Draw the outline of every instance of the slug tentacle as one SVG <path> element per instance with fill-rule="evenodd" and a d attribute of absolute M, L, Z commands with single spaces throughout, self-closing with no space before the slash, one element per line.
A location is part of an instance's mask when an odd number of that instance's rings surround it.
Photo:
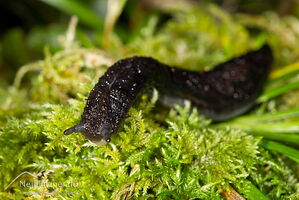
<path fill-rule="evenodd" d="M 117 131 L 121 123 L 126 116 L 131 104 L 144 89 L 148 85 L 155 87 L 160 93 L 162 104 L 172 107 L 176 103 L 181 102 L 182 99 L 187 99 L 191 101 L 193 106 L 197 107 L 200 113 L 216 121 L 226 120 L 241 114 L 249 110 L 254 104 L 256 99 L 261 92 L 271 64 L 273 59 L 271 50 L 268 45 L 264 45 L 261 49 L 251 52 L 218 65 L 211 70 L 206 72 L 195 72 L 181 69 L 165 65 L 150 57 L 133 57 L 121 60 L 112 65 L 102 77 L 91 91 L 87 100 L 86 106 L 82 115 L 80 124 L 68 129 L 64 133 L 67 135 L 73 132 L 83 132 L 88 139 L 98 144 L 105 144 L 110 141 L 111 135 Z"/>
<path fill-rule="evenodd" d="M 85 130 L 84 125 L 80 124 L 76 125 L 64 131 L 64 135 L 68 135 L 74 132 L 85 132 Z"/>

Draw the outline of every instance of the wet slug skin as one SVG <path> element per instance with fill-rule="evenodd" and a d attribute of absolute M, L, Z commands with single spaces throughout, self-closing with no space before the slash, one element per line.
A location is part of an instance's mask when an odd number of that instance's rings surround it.
<path fill-rule="evenodd" d="M 116 132 L 121 123 L 126 116 L 129 109 L 132 103 L 148 84 L 154 87 L 159 91 L 160 101 L 165 105 L 170 107 L 184 99 L 190 100 L 193 106 L 196 106 L 201 114 L 216 121 L 223 121 L 242 114 L 250 109 L 262 91 L 264 83 L 266 79 L 273 59 L 271 50 L 268 45 L 265 45 L 257 51 L 251 51 L 244 55 L 232 59 L 216 66 L 212 70 L 205 72 L 197 72 L 185 70 L 163 64 L 152 58 L 148 57 L 132 57 L 121 60 L 112 65 L 100 79 L 90 93 L 79 124 L 65 130 L 64 134 L 68 135 L 74 132 L 82 132 L 88 139 L 97 144 L 102 145 L 110 142 L 112 134 Z"/>

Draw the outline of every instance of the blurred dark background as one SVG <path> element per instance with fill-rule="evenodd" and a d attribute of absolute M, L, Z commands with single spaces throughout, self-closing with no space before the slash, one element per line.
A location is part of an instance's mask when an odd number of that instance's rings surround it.
<path fill-rule="evenodd" d="M 0 0 L 0 85 L 6 85 L 12 83 L 14 76 L 19 67 L 29 62 L 42 58 L 46 46 L 53 53 L 61 48 L 57 38 L 65 33 L 71 16 L 76 15 L 79 19 L 79 25 L 77 31 L 77 39 L 82 47 L 103 47 L 101 36 L 103 33 L 103 29 L 107 4 L 107 0 L 86 0 L 84 1 L 73 0 Z M 134 28 L 139 26 L 149 13 L 156 12 L 179 3 L 188 3 L 197 6 L 207 3 L 213 3 L 232 13 L 246 13 L 256 15 L 268 11 L 275 11 L 279 16 L 290 15 L 299 16 L 299 12 L 298 1 L 292 0 L 251 0 L 228 0 L 224 1 L 218 0 L 203 1 L 197 0 L 127 0 L 115 27 L 116 32 L 125 40 L 134 32 Z M 167 19 L 167 14 L 164 18 Z"/>

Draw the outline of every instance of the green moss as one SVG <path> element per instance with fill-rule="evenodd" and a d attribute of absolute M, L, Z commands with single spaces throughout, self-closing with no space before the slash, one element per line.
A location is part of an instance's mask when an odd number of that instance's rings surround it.
<path fill-rule="evenodd" d="M 37 174 L 42 171 L 49 172 L 47 179 L 48 183 L 77 183 L 76 187 L 54 187 L 55 192 L 66 191 L 65 197 L 71 194 L 72 198 L 84 197 L 89 198 L 120 198 L 129 194 L 135 197 L 157 196 L 163 199 L 171 196 L 179 199 L 183 198 L 222 199 L 218 192 L 232 184 L 237 184 L 250 177 L 261 187 L 271 187 L 270 192 L 265 189 L 266 194 L 272 194 L 276 189 L 281 191 L 278 197 L 293 190 L 293 186 L 284 177 L 291 177 L 291 170 L 275 170 L 265 176 L 264 164 L 269 163 L 278 169 L 283 169 L 280 163 L 272 164 L 271 157 L 258 153 L 262 149 L 258 145 L 260 139 L 249 135 L 242 131 L 235 129 L 225 128 L 220 130 L 209 128 L 209 121 L 200 116 L 194 108 L 190 114 L 190 104 L 186 104 L 185 108 L 177 107 L 176 110 L 172 110 L 166 120 L 168 127 L 162 127 L 152 120 L 150 112 L 153 104 L 145 100 L 136 107 L 131 109 L 129 113 L 130 117 L 125 122 L 122 129 L 113 138 L 111 144 L 103 146 L 97 146 L 84 139 L 81 134 L 65 136 L 61 133 L 68 127 L 78 121 L 84 105 L 84 100 L 70 100 L 68 106 L 49 104 L 44 104 L 38 112 L 33 112 L 23 120 L 11 118 L 1 132 L 1 144 L 5 146 L 0 156 L 3 166 L 7 166 L 0 173 L 4 187 L 17 175 L 26 170 Z M 15 183 L 10 187 L 17 191 L 24 191 L 23 187 Z M 32 188 L 41 195 L 44 188 L 40 187 Z M 266 179 L 272 183 L 275 179 L 277 184 L 269 186 L 265 184 Z M 261 176 L 265 180 L 258 180 Z M 26 192 L 24 196 L 31 196 Z"/>
<path fill-rule="evenodd" d="M 157 30 L 157 26 L 158 20 L 157 16 L 153 16 L 149 21 L 147 25 L 140 30 L 141 34 L 130 43 L 127 45 L 123 54 L 127 56 L 139 54 L 154 57 L 161 61 L 171 65 L 180 66 L 187 69 L 197 70 L 198 71 L 203 69 L 203 67 L 211 67 L 220 62 L 245 52 L 249 47 L 249 36 L 246 29 L 233 21 L 232 17 L 215 6 L 209 5 L 211 6 L 204 6 L 200 9 L 196 7 L 185 7 L 179 10 L 172 11 L 171 14 L 174 14 L 173 19 L 167 22 L 162 28 Z"/>

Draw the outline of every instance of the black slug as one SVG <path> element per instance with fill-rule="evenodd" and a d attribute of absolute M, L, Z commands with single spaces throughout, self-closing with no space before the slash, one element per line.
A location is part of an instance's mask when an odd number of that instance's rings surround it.
<path fill-rule="evenodd" d="M 262 90 L 266 78 L 273 58 L 271 50 L 268 45 L 264 45 L 261 49 L 251 52 L 218 65 L 211 70 L 206 72 L 197 72 L 189 71 L 165 65 L 150 57 L 132 57 L 121 60 L 112 65 L 100 79 L 90 93 L 83 113 L 79 124 L 65 130 L 64 134 L 67 135 L 73 132 L 82 132 L 90 140 L 100 145 L 105 144 L 110 141 L 111 134 L 116 132 L 120 124 L 125 117 L 132 103 L 148 84 L 154 87 L 159 91 L 161 103 L 171 105 L 183 99 L 187 99 L 191 101 L 194 106 L 198 107 L 200 113 L 211 119 L 218 121 L 226 120 L 241 114 L 249 110 Z"/>

